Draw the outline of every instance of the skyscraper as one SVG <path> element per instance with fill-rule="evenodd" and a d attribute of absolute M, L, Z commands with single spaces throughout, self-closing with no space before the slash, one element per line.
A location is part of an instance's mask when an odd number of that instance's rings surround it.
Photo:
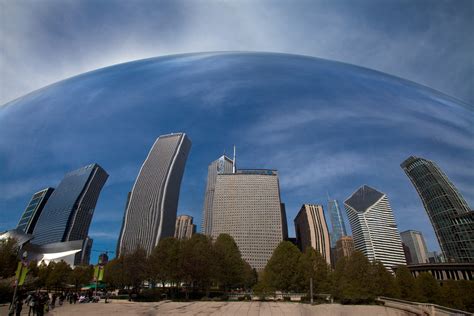
<path fill-rule="evenodd" d="M 432 161 L 410 155 L 401 165 L 401 166 L 413 184 L 419 195 L 432 224 L 443 254 L 447 261 L 464 262 L 474 262 L 474 213 L 469 207 L 467 203 L 457 189 L 439 167 Z"/>
<path fill-rule="evenodd" d="M 191 146 L 191 141 L 183 132 L 159 136 L 153 145 L 140 170 L 133 187 L 125 216 L 122 233 L 119 240 L 119 254 L 133 251 L 139 247 L 144 248 L 149 255 L 161 238 L 174 236 L 176 217 L 180 186 L 186 162 Z"/>
<path fill-rule="evenodd" d="M 274 250 L 287 234 L 284 230 L 286 226 L 286 219 L 282 215 L 283 210 L 280 195 L 278 173 L 274 170 L 237 170 L 236 173 L 224 174 L 217 174 L 212 212 L 212 237 L 216 238 L 223 232 L 233 237 L 244 259 L 254 268 L 262 271 Z"/>
<path fill-rule="evenodd" d="M 46 203 L 54 190 L 53 188 L 47 188 L 33 194 L 33 195 L 24 212 L 18 223 L 17 228 L 27 234 L 32 234 L 33 232 L 39 217 Z"/>
<path fill-rule="evenodd" d="M 67 173 L 58 186 L 51 195 L 43 209 L 33 232 L 35 244 L 41 245 L 58 242 L 81 240 L 88 238 L 88 231 L 100 192 L 109 175 L 97 164 L 91 164 Z"/>
<path fill-rule="evenodd" d="M 307 204 L 303 204 L 300 210 L 294 220 L 297 242 L 298 246 L 303 253 L 307 247 L 311 247 L 321 254 L 330 266 L 331 264 L 331 256 L 330 237 L 322 205 Z"/>
<path fill-rule="evenodd" d="M 348 235 L 347 234 L 344 222 L 337 200 L 332 200 L 328 199 L 328 207 L 330 218 L 332 228 L 331 239 L 331 247 L 335 248 L 337 240 L 342 237 Z"/>
<path fill-rule="evenodd" d="M 187 239 L 191 238 L 194 233 L 195 235 L 196 229 L 196 225 L 193 224 L 193 217 L 188 215 L 181 215 L 176 218 L 175 232 L 174 237 L 178 239 Z"/>
<path fill-rule="evenodd" d="M 350 236 L 342 236 L 336 243 L 336 261 L 343 257 L 349 257 L 354 251 L 354 242 L 352 237 Z"/>
<path fill-rule="evenodd" d="M 212 216 L 213 202 L 215 189 L 216 179 L 218 174 L 229 173 L 233 173 L 234 165 L 234 161 L 224 155 L 218 159 L 212 162 L 208 167 L 208 172 L 206 189 L 205 194 L 202 221 L 202 233 L 209 236 L 212 234 Z"/>
<path fill-rule="evenodd" d="M 344 203 L 353 234 L 354 246 L 356 250 L 360 251 L 372 261 L 377 260 L 381 262 L 387 269 L 391 269 L 396 266 L 406 264 L 404 253 L 400 236 L 388 199 L 386 195 L 366 185 L 364 185 L 352 194 Z"/>
<path fill-rule="evenodd" d="M 413 230 L 408 230 L 400 233 L 401 237 L 404 244 L 408 247 L 410 251 L 411 261 L 407 260 L 409 264 L 414 263 L 429 263 L 428 257 L 428 253 L 425 241 L 421 232 Z"/>

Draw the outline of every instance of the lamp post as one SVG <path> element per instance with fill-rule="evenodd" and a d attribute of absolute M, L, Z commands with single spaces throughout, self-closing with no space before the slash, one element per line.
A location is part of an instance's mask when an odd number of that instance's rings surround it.
<path fill-rule="evenodd" d="M 15 310 L 16 305 L 17 293 L 20 282 L 20 280 L 22 277 L 23 269 L 26 264 L 26 259 L 28 254 L 26 250 L 22 253 L 22 258 L 20 262 L 19 261 L 19 266 L 17 270 L 17 274 L 16 278 L 15 287 L 11 304 L 10 305 L 9 311 L 9 315 L 13 315 Z"/>

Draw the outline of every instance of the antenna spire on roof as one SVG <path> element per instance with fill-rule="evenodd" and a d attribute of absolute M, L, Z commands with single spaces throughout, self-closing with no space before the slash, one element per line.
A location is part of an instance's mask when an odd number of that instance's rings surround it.
<path fill-rule="evenodd" d="M 236 147 L 234 144 L 233 149 L 233 172 L 235 175 L 236 171 Z"/>

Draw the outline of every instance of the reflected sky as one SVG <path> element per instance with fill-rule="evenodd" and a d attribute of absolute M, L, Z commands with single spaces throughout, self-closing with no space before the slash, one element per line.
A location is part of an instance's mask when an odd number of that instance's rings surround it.
<path fill-rule="evenodd" d="M 474 199 L 474 147 L 472 127 L 474 120 L 471 106 L 423 86 L 378 72 L 346 64 L 320 59 L 295 55 L 260 53 L 203 53 L 171 56 L 141 60 L 109 67 L 83 74 L 36 91 L 0 108 L 0 231 L 15 227 L 33 192 L 49 186 L 56 187 L 66 172 L 94 162 L 100 164 L 110 176 L 99 199 L 90 230 L 95 249 L 115 249 L 127 196 L 140 167 L 157 136 L 172 132 L 186 132 L 193 143 L 182 184 L 178 214 L 191 214 L 200 227 L 207 166 L 224 152 L 231 153 L 233 143 L 237 146 L 237 166 L 243 168 L 270 168 L 279 170 L 282 200 L 286 205 L 290 235 L 294 235 L 293 219 L 302 203 L 320 203 L 327 207 L 327 193 L 342 202 L 361 185 L 367 184 L 388 195 L 400 230 L 413 229 L 422 231 L 430 249 L 439 249 L 428 218 L 414 189 L 399 165 L 408 156 L 415 155 L 433 160 L 445 171 L 472 207 Z"/>

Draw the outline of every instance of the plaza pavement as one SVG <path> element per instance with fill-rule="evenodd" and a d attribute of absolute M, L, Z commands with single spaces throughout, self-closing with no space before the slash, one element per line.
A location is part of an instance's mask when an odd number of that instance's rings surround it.
<path fill-rule="evenodd" d="M 347 316 L 367 316 L 371 315 L 390 316 L 403 316 L 411 314 L 394 309 L 381 306 L 325 304 L 318 305 L 314 305 L 285 302 L 260 302 L 256 301 L 250 302 L 176 302 L 167 301 L 146 303 L 135 302 L 131 302 L 120 300 L 114 300 L 110 303 L 106 304 L 102 301 L 98 303 L 74 304 L 71 305 L 66 303 L 62 306 L 57 307 L 45 315 L 56 316 L 129 316 L 180 315 L 188 316 L 195 315 L 206 315 L 263 316 L 301 315 L 302 316 L 310 315 Z M 7 310 L 3 305 L 0 309 L 0 316 L 7 316 Z M 28 315 L 28 309 L 26 305 L 22 312 L 22 316 Z"/>
<path fill-rule="evenodd" d="M 104 302 L 72 305 L 66 304 L 53 310 L 47 315 L 61 316 L 65 315 L 70 316 L 84 316 L 88 315 L 95 316 L 109 315 L 116 316 L 126 316 L 143 315 L 147 316 L 162 315 L 216 315 L 255 316 L 259 315 L 263 316 L 296 315 L 323 315 L 334 316 L 338 315 L 349 316 L 366 316 L 370 315 L 391 316 L 404 316 L 410 314 L 393 309 L 380 306 L 356 306 L 333 304 L 314 305 L 283 302 L 175 302 L 166 301 L 147 303 L 143 303 L 115 300 L 110 303 L 106 304 Z"/>

